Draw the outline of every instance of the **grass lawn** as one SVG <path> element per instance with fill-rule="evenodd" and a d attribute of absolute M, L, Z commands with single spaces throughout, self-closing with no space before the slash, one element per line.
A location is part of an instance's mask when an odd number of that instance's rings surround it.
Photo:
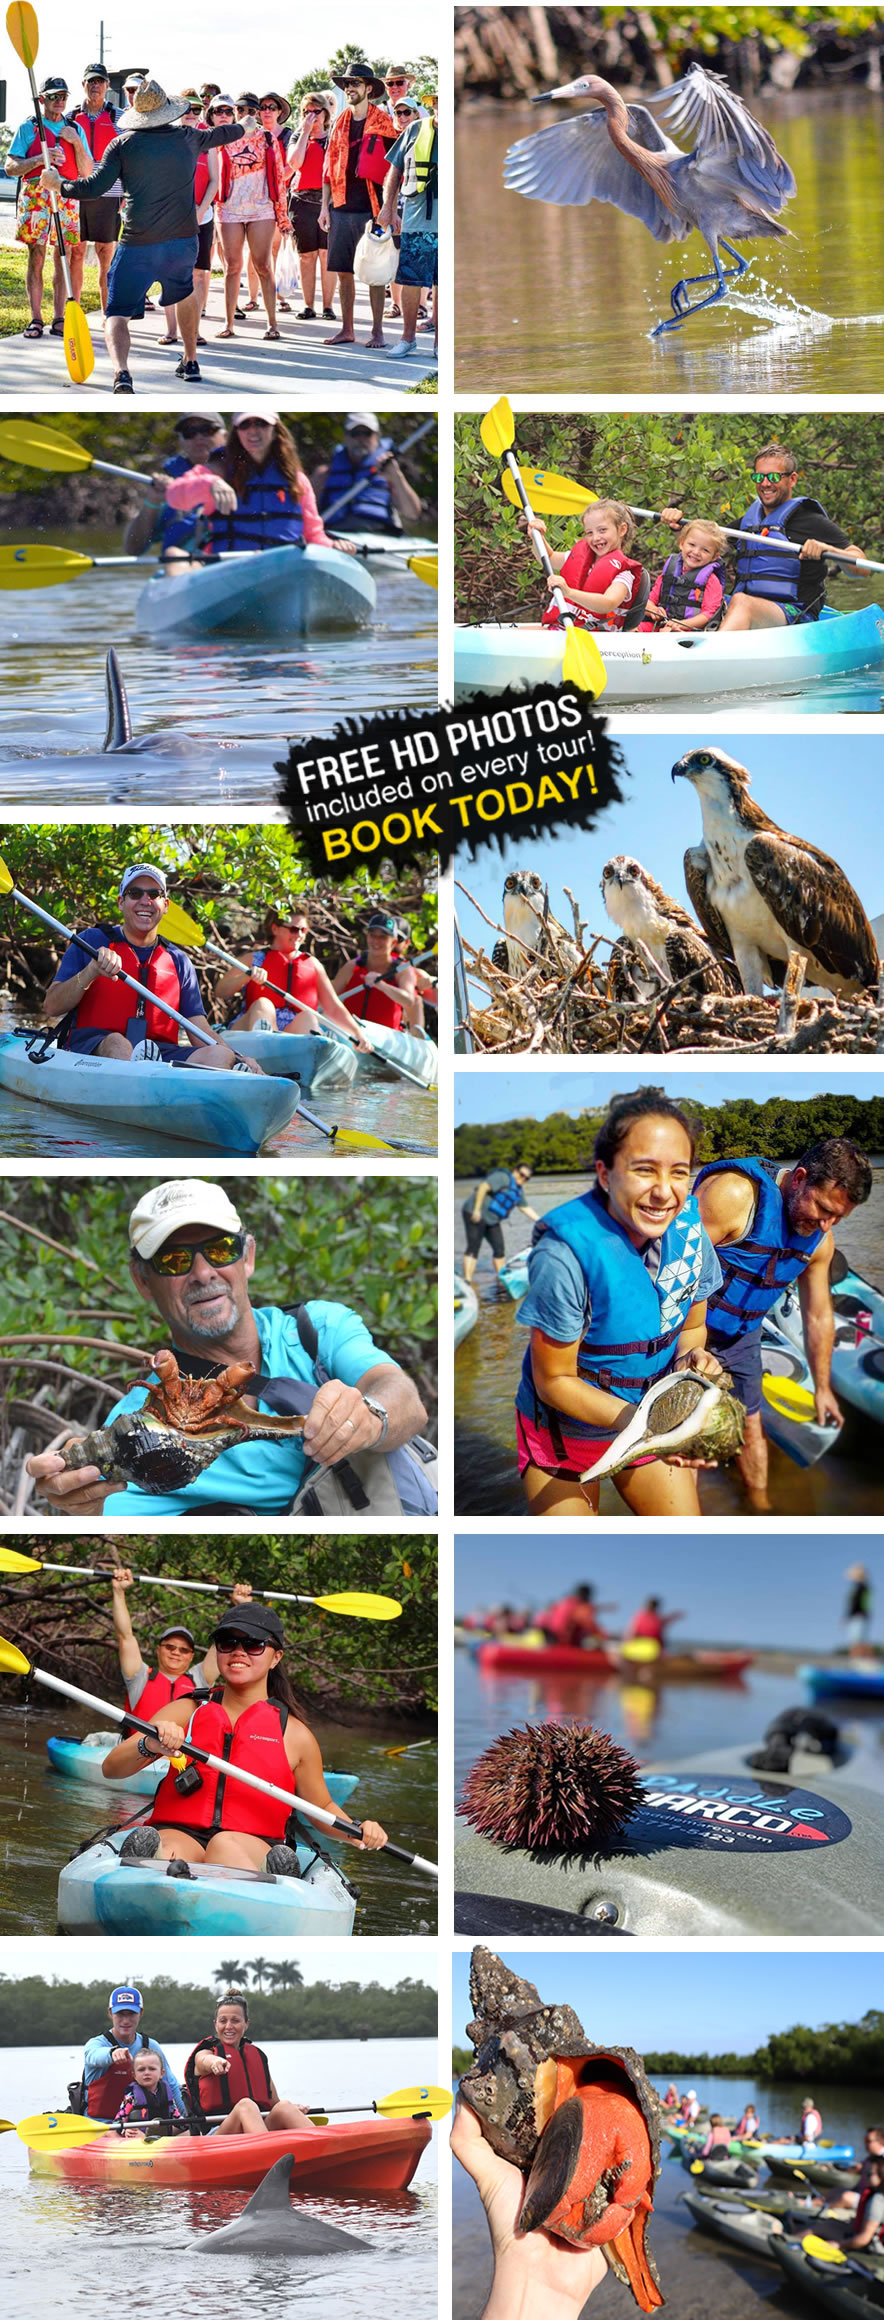
<path fill-rule="evenodd" d="M 31 318 L 26 289 L 26 252 L 23 245 L 0 245 L 0 336 L 13 335 L 23 332 Z M 86 312 L 99 310 L 98 269 L 94 264 L 85 268 L 80 304 Z M 52 318 L 52 290 L 53 274 L 50 256 L 47 252 L 44 274 L 43 317 L 47 330 Z"/>
<path fill-rule="evenodd" d="M 410 395 L 421 396 L 431 396 L 435 398 L 438 394 L 438 373 L 429 375 L 408 390 Z"/>

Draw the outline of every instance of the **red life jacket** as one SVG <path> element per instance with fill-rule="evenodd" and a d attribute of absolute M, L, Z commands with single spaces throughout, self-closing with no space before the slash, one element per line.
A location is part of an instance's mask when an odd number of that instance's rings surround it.
<path fill-rule="evenodd" d="M 119 2042 L 110 2032 L 102 2032 L 108 2047 L 108 2064 L 105 2070 L 92 2079 L 86 2091 L 86 2115 L 91 2118 L 114 2119 L 134 2076 L 131 2058 L 123 2064 L 111 2062 L 110 2057 Z M 148 2048 L 150 2039 L 141 2031 L 131 2051 L 133 2058 L 137 2050 Z"/>
<path fill-rule="evenodd" d="M 158 1787 L 149 1818 L 150 1822 L 203 1832 L 228 1828 L 263 1839 L 269 1844 L 284 1840 L 290 1807 L 202 1766 L 202 1786 L 191 1795 L 182 1796 L 175 1787 L 175 1774 L 171 1767 Z M 270 1697 L 243 1710 L 234 1726 L 223 1707 L 220 1689 L 197 1704 L 186 1733 L 197 1745 L 291 1792 L 291 1806 L 295 1803 L 296 1780 L 283 1745 L 289 1710 Z"/>
<path fill-rule="evenodd" d="M 319 988 L 315 962 L 311 956 L 298 954 L 286 957 L 279 951 L 271 949 L 264 953 L 262 963 L 268 977 L 268 984 L 262 984 L 250 978 L 242 998 L 246 1007 L 262 996 L 272 998 L 278 1010 L 288 1002 L 293 1009 L 304 1005 L 314 1008 L 319 1006 Z M 271 991 L 268 987 L 269 983 L 276 987 Z"/>
<path fill-rule="evenodd" d="M 296 191 L 300 193 L 321 189 L 325 154 L 326 137 L 314 137 L 310 141 L 298 174 Z"/>
<path fill-rule="evenodd" d="M 72 144 L 47 121 L 43 123 L 46 131 L 46 141 L 51 163 L 63 177 L 72 179 L 78 177 L 77 146 L 76 141 Z M 42 145 L 34 122 L 32 139 L 25 157 L 28 161 L 34 156 L 37 166 L 34 171 L 25 171 L 25 179 L 35 175 L 43 166 Z"/>
<path fill-rule="evenodd" d="M 265 2052 L 245 2038 L 239 2047 L 227 2043 L 213 2035 L 202 2038 L 193 2049 L 185 2067 L 184 2077 L 194 2110 L 209 2113 L 222 2111 L 228 2114 L 238 2101 L 251 2097 L 263 2111 L 269 2109 L 273 2102 L 269 2064 Z M 196 2057 L 201 2051 L 227 2057 L 230 2067 L 224 2076 L 206 2075 L 198 2076 L 195 2067 Z"/>
<path fill-rule="evenodd" d="M 106 106 L 96 117 L 85 106 L 74 113 L 73 118 L 81 129 L 96 163 L 100 163 L 105 153 L 118 134 L 115 118 Z"/>
<path fill-rule="evenodd" d="M 860 2192 L 854 2219 L 853 2234 L 854 2238 L 861 2228 L 866 2207 L 872 2195 L 872 2187 L 868 2186 Z M 870 2244 L 871 2248 L 884 2243 L 884 2224 L 877 2229 Z"/>
<path fill-rule="evenodd" d="M 566 586 L 582 591 L 604 595 L 618 574 L 631 574 L 634 584 L 630 594 L 605 615 L 598 615 L 578 606 L 570 606 L 576 625 L 607 630 L 620 628 L 641 580 L 643 568 L 640 562 L 627 557 L 619 550 L 611 551 L 598 560 L 588 540 L 582 539 L 571 549 L 559 576 Z M 552 600 L 543 615 L 542 626 L 558 628 L 563 625 L 558 605 Z"/>
<path fill-rule="evenodd" d="M 643 1638 L 657 1641 L 662 1644 L 665 1640 L 665 1632 L 664 1623 L 660 1615 L 648 1609 L 642 1609 L 634 1617 L 630 1625 L 628 1633 L 631 1638 Z"/>
<path fill-rule="evenodd" d="M 598 1633 L 597 1621 L 592 1607 L 575 1598 L 565 1598 L 550 1606 L 543 1612 L 540 1623 L 546 1631 L 556 1636 L 559 1641 L 570 1644 L 585 1636 Z"/>
<path fill-rule="evenodd" d="M 74 1018 L 77 1028 L 94 1028 L 106 1033 L 116 1031 L 126 1035 L 128 1023 L 145 1002 L 138 1002 L 125 983 L 99 975 L 88 988 L 76 1009 Z M 114 929 L 108 933 L 107 942 L 119 955 L 126 972 L 180 1010 L 181 990 L 179 975 L 172 955 L 160 939 L 155 943 L 148 965 L 144 966 L 122 934 Z M 148 1003 L 144 1006 L 147 1037 L 168 1042 L 176 1036 L 172 1019 L 162 1010 Z"/>
<path fill-rule="evenodd" d="M 151 1719 L 162 1712 L 173 1700 L 194 1693 L 194 1682 L 192 1674 L 179 1676 L 174 1681 L 160 1671 L 151 1671 L 137 1705 L 137 1709 L 133 1708 L 133 1713 L 144 1719 Z"/>
<path fill-rule="evenodd" d="M 404 1012 L 401 1004 L 374 987 L 366 985 L 367 960 L 365 955 L 360 955 L 350 970 L 348 989 L 344 1002 L 350 1012 L 362 1021 L 376 1022 L 396 1030 L 401 1027 Z M 385 973 L 393 977 L 397 961 L 394 957 Z"/>
<path fill-rule="evenodd" d="M 207 152 L 200 152 L 196 161 L 194 177 L 194 202 L 198 211 L 202 203 L 207 189 L 209 172 L 209 157 Z"/>

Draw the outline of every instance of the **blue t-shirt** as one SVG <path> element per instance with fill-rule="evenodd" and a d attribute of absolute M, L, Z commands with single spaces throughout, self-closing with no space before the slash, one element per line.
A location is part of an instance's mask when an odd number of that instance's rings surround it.
<path fill-rule="evenodd" d="M 551 1232 L 543 1232 L 532 1248 L 529 1267 L 530 1283 L 528 1293 L 517 1308 L 517 1321 L 526 1328 L 538 1328 L 555 1343 L 572 1344 L 583 1340 L 591 1320 L 591 1304 L 586 1277 L 575 1251 Z M 693 1300 L 697 1304 L 709 1298 L 724 1279 L 715 1249 L 703 1229 L 701 1269 Z M 636 1256 L 655 1281 L 661 1262 L 662 1238 L 650 1239 Z M 569 1436 L 597 1440 L 611 1431 L 567 1415 L 565 1422 Z M 516 1406 L 528 1416 L 533 1416 L 533 1398 L 523 1378 L 516 1395 Z"/>
<path fill-rule="evenodd" d="M 188 1017 L 202 1016 L 205 1011 L 194 968 L 189 956 L 175 944 L 167 943 L 161 934 L 164 947 L 172 957 L 180 983 L 179 1012 Z M 89 955 L 74 937 L 64 954 L 57 970 L 56 980 L 61 981 L 74 978 L 89 963 Z M 94 926 L 84 930 L 84 939 L 94 947 L 113 947 L 116 942 L 129 942 L 121 925 L 115 924 L 110 929 Z M 129 945 L 139 963 L 139 968 L 148 968 L 154 947 L 134 944 Z M 170 1037 L 176 1037 L 171 1017 L 169 1023 Z M 111 934 L 111 945 L 107 945 L 107 933 Z M 133 1004 L 133 1016 L 137 1010 Z"/>
<path fill-rule="evenodd" d="M 44 117 L 47 148 L 52 161 L 52 147 L 59 138 L 72 145 L 76 140 L 82 147 L 85 154 L 89 155 L 88 143 L 79 127 L 65 120 L 55 128 L 50 121 Z M 9 158 L 27 159 L 36 134 L 36 122 L 33 116 L 20 125 L 16 131 L 9 149 Z M 42 168 L 42 158 L 37 154 L 34 158 L 35 167 L 38 159 Z"/>
<path fill-rule="evenodd" d="M 86 2042 L 84 2055 L 85 2077 L 87 2087 L 107 2069 L 111 2050 L 104 2035 L 97 2035 Z M 175 2100 L 186 2113 L 189 2106 L 159 2044 L 148 2036 L 142 2048 L 142 2035 L 139 2030 L 132 2050 L 133 2060 L 136 2053 L 148 2050 L 160 2057 L 165 2077 Z M 112 2029 L 108 2034 L 113 2044 L 124 2042 L 116 2040 Z"/>
<path fill-rule="evenodd" d="M 253 1440 L 225 1450 L 184 1490 L 161 1495 L 146 1492 L 133 1484 L 108 1496 L 102 1513 L 109 1518 L 128 1516 L 138 1520 L 168 1515 L 210 1514 L 218 1504 L 241 1506 L 256 1514 L 283 1512 L 299 1490 L 307 1465 L 300 1435 L 287 1441 Z M 368 1370 L 379 1364 L 395 1365 L 390 1356 L 377 1346 L 360 1316 L 346 1305 L 313 1299 L 305 1304 L 318 1336 L 318 1358 L 332 1378 L 354 1387 Z M 261 1348 L 261 1367 L 267 1377 L 296 1379 L 314 1385 L 314 1369 L 299 1336 L 294 1316 L 272 1307 L 254 1310 Z M 113 1407 L 104 1423 L 142 1406 L 147 1397 L 147 1387 L 136 1387 Z M 267 1408 L 258 1394 L 258 1408 Z"/>

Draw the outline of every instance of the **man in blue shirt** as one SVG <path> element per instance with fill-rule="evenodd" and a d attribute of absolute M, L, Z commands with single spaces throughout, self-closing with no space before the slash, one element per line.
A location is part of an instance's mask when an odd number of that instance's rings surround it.
<path fill-rule="evenodd" d="M 134 2058 L 139 2051 L 148 2050 L 157 2055 L 174 2097 L 185 2113 L 189 2108 L 189 2100 L 182 2092 L 161 2047 L 139 2028 L 143 2004 L 141 1992 L 131 1984 L 113 1989 L 109 2000 L 110 2029 L 90 2038 L 85 2045 L 84 2070 L 87 2115 L 112 2121 L 132 2079 Z"/>
<path fill-rule="evenodd" d="M 159 931 L 168 902 L 165 873 L 154 865 L 135 862 L 124 871 L 119 889 L 120 922 L 109 927 L 97 923 L 84 931 L 83 938 L 98 955 L 95 960 L 74 937 L 65 952 L 43 1002 L 43 1013 L 51 1022 L 75 1013 L 64 1043 L 76 1052 L 95 1053 L 122 1060 L 145 1057 L 184 1066 L 232 1069 L 238 1060 L 233 1050 L 211 1034 L 192 962 L 178 946 L 163 941 Z M 122 969 L 170 1003 L 210 1040 L 179 1046 L 177 1024 L 157 1004 L 142 1000 L 119 980 Z"/>
<path fill-rule="evenodd" d="M 101 1515 L 137 1524 L 160 1516 L 228 1513 L 277 1516 L 287 1512 L 309 1465 L 331 1467 L 362 1452 L 390 1452 L 402 1446 L 426 1425 L 426 1413 L 411 1379 L 374 1342 L 362 1318 L 349 1307 L 320 1299 L 306 1302 L 305 1310 L 318 1336 L 318 1359 L 329 1375 L 309 1399 L 316 1380 L 312 1359 L 302 1343 L 294 1315 L 274 1306 L 252 1308 L 247 1287 L 256 1262 L 256 1244 L 221 1185 L 193 1178 L 156 1184 L 134 1207 L 129 1221 L 130 1271 L 138 1294 L 161 1315 L 165 1339 L 189 1376 L 214 1376 L 220 1366 L 247 1361 L 267 1380 L 296 1380 L 307 1388 L 304 1432 L 285 1440 L 252 1439 L 225 1450 L 182 1490 L 154 1494 L 132 1484 L 124 1490 L 102 1479 L 95 1465 L 67 1470 L 56 1453 L 39 1454 L 26 1462 L 53 1511 L 79 1516 Z M 148 1389 L 140 1384 L 112 1408 L 105 1422 L 143 1405 Z M 253 1388 L 258 1408 L 273 1409 L 261 1400 L 261 1375 Z"/>

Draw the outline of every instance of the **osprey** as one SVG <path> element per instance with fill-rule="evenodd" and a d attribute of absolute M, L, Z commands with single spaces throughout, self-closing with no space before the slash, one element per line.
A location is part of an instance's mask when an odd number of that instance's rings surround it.
<path fill-rule="evenodd" d="M 659 987 L 654 979 L 641 972 L 641 952 L 649 953 L 665 983 L 678 982 L 693 969 L 701 970 L 689 990 L 695 993 L 724 993 L 735 986 L 686 910 L 666 893 L 635 858 L 619 854 L 604 865 L 600 887 L 608 915 L 638 948 L 638 973 L 632 976 L 639 996 L 653 995 Z M 615 965 L 618 978 L 625 963 L 624 946 L 618 945 Z"/>
<path fill-rule="evenodd" d="M 507 931 L 506 940 L 497 941 L 492 952 L 492 964 L 509 970 L 510 975 L 520 976 L 536 962 L 533 953 L 537 952 L 557 963 L 564 960 L 569 968 L 578 966 L 582 953 L 549 910 L 544 883 L 536 872 L 516 871 L 506 876 L 503 892 L 503 920 Z"/>
<path fill-rule="evenodd" d="M 845 996 L 876 985 L 879 971 L 877 943 L 861 902 L 837 863 L 808 841 L 784 832 L 748 795 L 750 775 L 744 767 L 716 747 L 690 750 L 672 767 L 672 777 L 691 780 L 701 802 L 704 843 L 687 850 L 684 859 L 686 885 L 691 902 L 719 959 L 734 957 L 745 992 L 762 996 L 766 985 L 782 984 L 785 961 L 793 950 L 806 956 L 809 981 Z"/>

